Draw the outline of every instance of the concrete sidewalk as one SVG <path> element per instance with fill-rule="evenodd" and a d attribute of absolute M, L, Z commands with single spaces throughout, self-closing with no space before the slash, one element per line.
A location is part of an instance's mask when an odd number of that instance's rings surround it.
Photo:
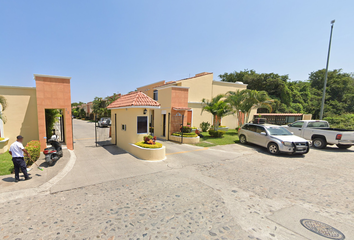
<path fill-rule="evenodd" d="M 15 180 L 14 174 L 8 175 L 0 176 L 0 202 L 4 202 L 15 199 L 24 197 L 31 196 L 41 193 L 45 193 L 52 186 L 67 174 L 71 170 L 74 163 L 76 159 L 74 152 L 63 148 L 63 154 L 64 156 L 57 161 L 54 166 L 49 166 L 45 161 L 44 156 L 42 152 L 40 157 L 36 162 L 44 171 L 39 170 L 35 164 L 31 165 L 31 170 L 28 174 L 32 179 L 25 181 L 20 181 L 16 183 Z M 24 179 L 23 175 L 24 174 L 20 173 L 20 179 Z"/>

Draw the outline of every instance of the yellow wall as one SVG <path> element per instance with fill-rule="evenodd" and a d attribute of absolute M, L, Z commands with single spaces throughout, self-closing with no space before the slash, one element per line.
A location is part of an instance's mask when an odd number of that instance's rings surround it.
<path fill-rule="evenodd" d="M 7 101 L 7 107 L 3 113 L 6 117 L 7 121 L 4 125 L 4 138 L 10 138 L 7 144 L 0 143 L 0 153 L 6 151 L 13 142 L 16 141 L 16 136 L 21 134 L 24 138 L 24 146 L 28 142 L 32 140 L 39 140 L 38 127 L 37 107 L 36 96 L 36 89 L 32 88 L 16 87 L 0 86 L 0 95 L 5 97 Z"/>
<path fill-rule="evenodd" d="M 153 98 L 153 92 L 155 87 L 163 85 L 166 82 L 164 81 L 159 81 L 161 82 L 152 83 L 152 84 L 137 88 L 137 91 L 140 91 L 144 93 L 150 97 Z"/>
<path fill-rule="evenodd" d="M 192 126 L 199 128 L 202 121 L 209 122 L 212 126 L 213 122 L 213 118 L 211 114 L 205 111 L 201 114 L 202 105 L 201 102 L 203 98 L 210 100 L 214 97 L 220 94 L 225 94 L 229 91 L 234 91 L 246 89 L 248 85 L 231 83 L 226 83 L 218 81 L 213 81 L 213 74 L 209 74 L 204 76 L 193 78 L 187 80 L 183 80 L 178 82 L 181 86 L 186 86 L 190 87 L 189 92 L 188 106 L 193 109 Z M 235 128 L 239 125 L 237 119 L 236 115 L 230 115 L 222 119 L 222 124 L 230 128 Z M 253 111 L 251 116 L 253 119 Z"/>
<path fill-rule="evenodd" d="M 220 94 L 225 94 L 229 91 L 234 91 L 241 90 L 239 91 L 246 89 L 248 85 L 242 84 L 231 83 L 218 81 L 213 81 L 213 84 L 212 97 L 214 97 Z"/>
<path fill-rule="evenodd" d="M 148 135 L 150 133 L 137 134 L 137 117 L 139 116 L 148 116 L 148 123 L 150 119 L 150 113 L 151 109 L 147 109 L 148 111 L 146 115 L 142 114 L 145 108 L 125 108 L 123 109 L 112 109 L 111 113 L 112 127 L 112 142 L 116 141 L 115 140 L 115 133 L 114 129 L 115 123 L 115 114 L 117 114 L 117 146 L 127 151 L 128 151 L 131 143 L 135 143 L 143 140 L 143 136 Z M 122 130 L 122 124 L 125 124 L 127 129 L 126 131 Z"/>
<path fill-rule="evenodd" d="M 188 100 L 188 102 L 201 102 L 202 98 L 210 99 L 212 94 L 212 88 L 213 74 L 209 74 L 203 76 L 187 79 L 179 81 L 178 84 L 179 86 L 188 87 L 189 87 Z"/>
<path fill-rule="evenodd" d="M 147 116 L 148 118 L 148 124 L 150 121 L 150 117 L 153 110 L 147 108 L 148 112 L 144 115 L 143 112 L 145 108 L 142 108 L 134 108 L 112 109 L 111 112 L 111 118 L 112 122 L 111 127 L 112 139 L 112 143 L 114 143 L 116 138 L 117 140 L 116 145 L 120 148 L 141 159 L 150 160 L 161 160 L 165 158 L 165 148 L 161 149 L 149 150 L 142 149 L 131 144 L 143 141 L 143 137 L 150 134 L 146 133 L 137 134 L 137 116 Z M 122 130 L 122 124 L 126 124 L 126 130 Z M 117 137 L 115 137 L 115 125 L 117 128 Z M 154 109 L 155 111 L 160 109 Z M 115 118 L 117 122 L 115 124 Z"/>
<path fill-rule="evenodd" d="M 225 94 L 229 91 L 234 91 L 247 89 L 247 85 L 243 84 L 232 83 L 217 81 L 213 81 L 213 73 L 195 77 L 182 80 L 176 82 L 176 86 L 189 87 L 188 94 L 188 107 L 193 108 L 192 121 L 192 126 L 198 128 L 200 127 L 200 123 L 204 121 L 213 124 L 213 119 L 211 114 L 207 112 L 201 113 L 202 106 L 201 102 L 203 98 L 208 100 L 220 94 Z M 162 117 L 161 113 L 164 109 L 166 112 L 166 118 L 168 121 L 168 114 L 172 106 L 171 105 L 171 88 L 158 89 L 158 101 L 161 105 L 161 109 L 155 111 L 155 136 L 162 138 Z M 222 119 L 222 124 L 233 129 L 239 126 L 236 115 L 230 115 Z M 144 92 L 151 97 L 153 97 L 153 88 L 161 85 L 165 82 L 163 81 L 149 85 L 137 89 Z M 252 110 L 249 119 L 253 119 L 253 116 L 256 112 L 256 110 Z"/>
<path fill-rule="evenodd" d="M 202 104 L 198 103 L 189 103 L 188 106 L 189 107 L 193 109 L 192 118 L 192 124 L 191 122 L 192 127 L 195 127 L 200 128 L 200 123 L 204 121 L 205 122 L 209 122 L 212 126 L 212 116 L 209 112 L 203 111 L 205 112 L 201 113 L 202 108 Z"/>
<path fill-rule="evenodd" d="M 171 114 L 171 97 L 172 89 L 170 88 L 165 88 L 158 90 L 158 102 L 161 104 L 160 109 L 155 109 L 154 112 L 154 134 L 157 138 L 166 139 L 167 139 L 168 133 L 168 116 L 170 112 Z M 166 131 L 165 137 L 163 137 L 163 112 L 165 112 L 166 116 L 166 127 L 165 131 Z"/>

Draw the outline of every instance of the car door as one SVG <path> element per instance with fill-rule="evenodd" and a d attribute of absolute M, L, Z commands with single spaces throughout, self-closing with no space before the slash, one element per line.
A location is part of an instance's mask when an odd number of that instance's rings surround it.
<path fill-rule="evenodd" d="M 304 122 L 302 121 L 297 121 L 289 125 L 288 129 L 289 131 L 295 133 L 293 134 L 301 137 L 302 135 L 302 128 L 304 124 Z"/>
<path fill-rule="evenodd" d="M 261 146 L 267 147 L 268 138 L 267 133 L 264 127 L 262 126 L 257 126 L 256 128 L 255 141 L 256 141 L 255 143 Z"/>
<path fill-rule="evenodd" d="M 248 127 L 247 137 L 247 141 L 253 143 L 257 143 L 255 142 L 256 140 L 256 129 L 257 129 L 255 125 L 251 125 L 251 123 Z"/>

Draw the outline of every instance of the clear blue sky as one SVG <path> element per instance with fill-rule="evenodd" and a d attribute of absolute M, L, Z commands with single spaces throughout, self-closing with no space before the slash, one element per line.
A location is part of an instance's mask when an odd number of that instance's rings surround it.
<path fill-rule="evenodd" d="M 126 93 L 140 86 L 162 80 L 176 80 L 190 76 L 200 72 L 214 72 L 214 79 L 219 80 L 218 75 L 225 72 L 239 71 L 245 69 L 254 69 L 258 72 L 273 72 L 281 74 L 289 74 L 290 80 L 306 80 L 310 72 L 325 68 L 331 20 L 336 19 L 334 30 L 330 69 L 341 68 L 347 72 L 354 72 L 353 54 L 354 50 L 354 1 L 300 0 L 274 1 L 254 0 L 250 1 L 222 0 L 134 1 L 102 0 L 60 0 L 56 1 L 18 0 L 14 1 L 0 0 L 0 85 L 27 86 L 34 86 L 33 73 L 42 74 L 71 76 L 72 101 L 90 102 L 95 96 L 105 97 L 115 92 Z"/>

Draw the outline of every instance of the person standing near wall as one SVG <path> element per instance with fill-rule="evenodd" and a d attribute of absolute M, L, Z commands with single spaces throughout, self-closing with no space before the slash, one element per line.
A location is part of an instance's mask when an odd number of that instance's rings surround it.
<path fill-rule="evenodd" d="M 22 141 L 23 143 L 23 138 L 20 134 L 18 137 L 17 135 L 17 141 L 13 143 L 10 147 L 9 153 L 12 155 L 12 160 L 14 165 L 15 173 L 15 182 L 17 182 L 20 180 L 19 177 L 20 168 L 25 177 L 25 181 L 26 180 L 32 179 L 28 176 L 27 169 L 27 167 L 25 162 L 24 159 L 24 152 L 29 158 L 29 155 L 27 151 L 23 146 Z"/>

